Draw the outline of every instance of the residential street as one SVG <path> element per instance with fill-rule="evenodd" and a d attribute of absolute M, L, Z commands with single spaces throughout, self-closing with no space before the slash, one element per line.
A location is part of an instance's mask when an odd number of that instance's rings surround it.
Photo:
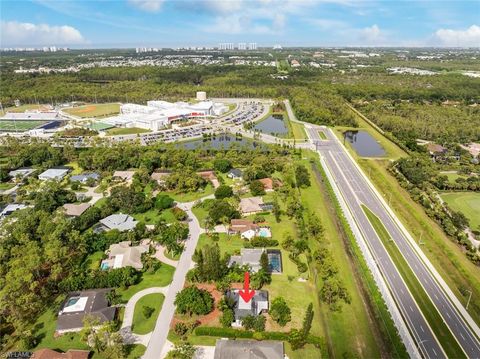
<path fill-rule="evenodd" d="M 149 342 L 145 353 L 143 359 L 157 359 L 161 358 L 162 350 L 167 340 L 167 336 L 169 331 L 169 327 L 174 315 L 175 309 L 174 301 L 177 293 L 182 290 L 185 282 L 185 277 L 192 264 L 192 257 L 194 252 L 200 235 L 203 231 L 196 217 L 193 215 L 192 208 L 195 202 L 179 203 L 179 207 L 187 211 L 189 219 L 188 226 L 189 224 L 190 237 L 185 244 L 185 249 L 180 258 L 171 284 L 170 285 L 163 304 L 162 309 L 157 319 L 156 325 Z"/>

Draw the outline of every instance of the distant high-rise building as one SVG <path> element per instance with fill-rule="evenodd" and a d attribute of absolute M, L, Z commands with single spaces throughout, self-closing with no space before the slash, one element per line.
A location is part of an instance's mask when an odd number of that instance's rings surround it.
<path fill-rule="evenodd" d="M 282 50 L 282 46 L 279 44 L 275 44 L 273 47 L 274 50 Z"/>
<path fill-rule="evenodd" d="M 238 43 L 238 50 L 246 50 L 247 48 L 247 44 L 245 43 Z"/>
<path fill-rule="evenodd" d="M 222 50 L 233 50 L 234 48 L 234 44 L 232 43 L 220 43 L 219 45 L 219 49 Z"/>
<path fill-rule="evenodd" d="M 252 43 L 254 42 L 248 44 L 248 50 L 257 50 L 257 43 Z"/>
<path fill-rule="evenodd" d="M 56 52 L 57 50 L 57 48 L 55 46 L 51 46 L 50 48 L 50 52 Z"/>

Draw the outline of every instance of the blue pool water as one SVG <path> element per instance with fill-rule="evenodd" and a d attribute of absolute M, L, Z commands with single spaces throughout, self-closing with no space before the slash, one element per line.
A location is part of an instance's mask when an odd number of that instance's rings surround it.
<path fill-rule="evenodd" d="M 72 306 L 72 305 L 76 304 L 79 299 L 80 298 L 74 297 L 76 298 L 70 298 L 67 302 L 65 306 L 66 307 Z"/>
<path fill-rule="evenodd" d="M 262 237 L 268 237 L 270 234 L 268 230 L 269 229 L 263 228 L 261 228 L 258 233 L 259 236 Z"/>
<path fill-rule="evenodd" d="M 101 265 L 101 269 L 104 270 L 110 269 L 109 268 L 109 267 L 108 263 L 102 263 Z"/>
<path fill-rule="evenodd" d="M 282 273 L 281 256 L 280 252 L 267 252 L 269 264 L 270 271 L 273 273 Z"/>

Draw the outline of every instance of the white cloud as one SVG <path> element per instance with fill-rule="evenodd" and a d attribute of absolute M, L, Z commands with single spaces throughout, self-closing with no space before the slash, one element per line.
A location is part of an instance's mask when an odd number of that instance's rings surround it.
<path fill-rule="evenodd" d="M 164 2 L 164 0 L 128 0 L 129 3 L 138 8 L 144 11 L 149 12 L 159 12 Z"/>
<path fill-rule="evenodd" d="M 384 40 L 384 37 L 382 32 L 379 27 L 375 24 L 373 25 L 359 30 L 359 34 L 361 39 L 368 44 L 375 44 L 379 42 Z"/>
<path fill-rule="evenodd" d="M 2 21 L 1 26 L 0 37 L 2 46 L 30 46 L 53 45 L 75 45 L 87 43 L 86 41 L 79 31 L 73 27 L 65 25 L 61 26 L 53 26 L 46 24 L 41 24 L 23 23 L 15 21 Z"/>
<path fill-rule="evenodd" d="M 442 29 L 437 30 L 433 37 L 433 43 L 436 45 L 450 47 L 480 47 L 480 26 L 476 25 L 471 25 L 468 29 L 464 30 Z"/>

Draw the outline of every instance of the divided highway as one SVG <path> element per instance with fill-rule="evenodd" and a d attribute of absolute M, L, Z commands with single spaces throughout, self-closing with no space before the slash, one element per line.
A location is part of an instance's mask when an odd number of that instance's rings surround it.
<path fill-rule="evenodd" d="M 427 358 L 446 358 L 445 353 L 405 283 L 383 244 L 362 209 L 362 204 L 368 207 L 381 221 L 433 303 L 465 353 L 468 358 L 480 358 L 480 342 L 473 329 L 469 326 L 436 279 L 418 255 L 407 238 L 354 162 L 340 142 L 330 130 L 320 126 L 305 125 L 308 136 L 318 152 L 322 156 L 363 236 L 383 276 L 421 354 Z M 323 131 L 327 138 L 322 140 L 318 132 Z"/>

